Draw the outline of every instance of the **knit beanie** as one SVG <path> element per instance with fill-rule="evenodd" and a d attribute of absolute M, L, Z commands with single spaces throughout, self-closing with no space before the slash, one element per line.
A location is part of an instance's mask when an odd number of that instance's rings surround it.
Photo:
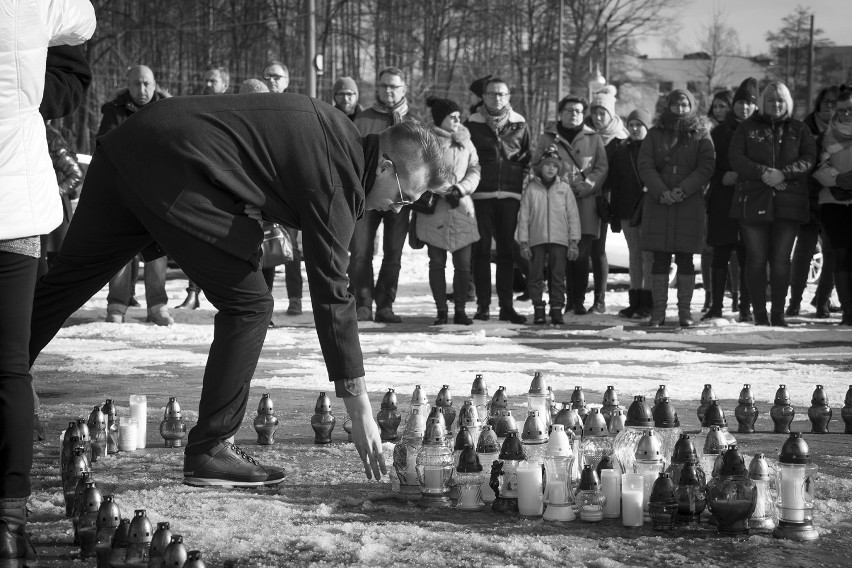
<path fill-rule="evenodd" d="M 686 98 L 690 105 L 690 114 L 693 114 L 697 112 L 696 102 L 694 96 L 690 91 L 683 89 L 675 89 L 666 96 L 666 109 L 670 109 L 668 108 L 681 97 Z"/>
<path fill-rule="evenodd" d="M 485 86 L 487 82 L 493 76 L 490 74 L 481 78 L 474 80 L 471 84 L 469 88 L 470 92 L 478 97 L 478 98 L 483 99 Z"/>
<path fill-rule="evenodd" d="M 738 101 L 744 101 L 753 104 L 757 104 L 758 100 L 758 85 L 756 79 L 751 76 L 743 81 L 734 94 L 732 104 Z"/>
<path fill-rule="evenodd" d="M 541 166 L 547 163 L 551 163 L 555 165 L 560 169 L 562 165 L 562 160 L 558 151 L 556 145 L 549 145 L 543 153 L 537 165 L 540 171 Z"/>
<path fill-rule="evenodd" d="M 455 112 L 461 112 L 460 106 L 455 102 L 449 99 L 443 99 L 435 97 L 427 97 L 426 104 L 431 110 L 433 121 L 435 125 L 440 127 L 446 117 Z"/>
<path fill-rule="evenodd" d="M 351 91 L 359 95 L 359 90 L 355 80 L 348 76 L 344 76 L 338 78 L 333 85 L 332 91 L 332 95 L 335 95 L 339 92 L 345 90 Z"/>
<path fill-rule="evenodd" d="M 641 108 L 637 108 L 632 111 L 628 116 L 625 125 L 630 123 L 631 120 L 635 120 L 640 122 L 647 128 L 645 129 L 650 129 L 652 122 L 652 117 L 650 113 L 646 110 Z"/>
<path fill-rule="evenodd" d="M 251 78 L 244 81 L 240 86 L 239 94 L 248 93 L 260 93 L 269 92 L 268 86 L 262 81 L 255 78 Z"/>
<path fill-rule="evenodd" d="M 615 106 L 617 90 L 615 86 L 611 85 L 605 85 L 603 89 L 594 94 L 590 102 L 590 110 L 592 110 L 596 107 L 603 107 L 609 114 L 611 119 L 616 116 L 615 110 Z"/>

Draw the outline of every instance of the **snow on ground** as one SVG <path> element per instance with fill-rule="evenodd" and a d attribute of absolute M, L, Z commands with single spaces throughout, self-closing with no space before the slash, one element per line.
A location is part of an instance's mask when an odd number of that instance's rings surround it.
<path fill-rule="evenodd" d="M 616 523 L 555 525 L 495 515 L 423 510 L 391 494 L 387 482 L 367 482 L 354 451 L 339 428 L 343 418 L 342 403 L 333 402 L 339 426 L 331 447 L 314 446 L 309 422 L 317 392 L 331 390 L 314 328 L 309 298 L 304 299 L 305 315 L 287 316 L 282 269 L 276 281 L 277 310 L 252 385 L 250 405 L 237 441 L 262 460 L 285 466 L 289 475 L 280 490 L 236 491 L 187 488 L 180 484 L 182 453 L 162 448 L 157 429 L 168 396 L 179 396 L 187 420 L 195 420 L 202 373 L 212 335 L 213 309 L 205 298 L 199 311 L 172 311 L 178 323 L 166 329 L 144 323 L 145 309 L 130 309 L 125 325 L 104 324 L 106 290 L 102 290 L 69 320 L 35 365 L 36 385 L 51 432 L 47 441 L 36 448 L 32 528 L 47 566 L 68 566 L 76 554 L 70 540 L 56 465 L 57 437 L 67 419 L 85 415 L 108 394 L 125 406 L 129 393 L 149 394 L 149 448 L 108 458 L 94 465 L 94 476 L 103 493 L 114 493 L 125 516 L 142 507 L 154 523 L 168 519 L 190 547 L 202 550 L 210 565 L 264 566 L 317 565 L 565 565 L 614 566 L 704 564 L 808 565 L 819 549 L 827 565 L 844 565 L 840 551 L 851 544 L 852 481 L 846 473 L 852 465 L 852 435 L 806 436 L 821 468 L 817 522 L 823 536 L 818 546 L 775 541 L 765 532 L 738 540 L 716 538 L 707 526 L 663 536 L 647 527 L 631 531 Z M 733 406 L 744 383 L 750 383 L 764 415 L 758 424 L 771 431 L 768 411 L 779 384 L 787 384 L 799 417 L 804 417 L 815 385 L 824 385 L 835 410 L 832 432 L 842 432 L 839 410 L 852 376 L 852 331 L 804 315 L 783 330 L 736 323 L 733 315 L 682 331 L 674 327 L 653 331 L 614 315 L 627 304 L 626 275 L 611 274 L 607 315 L 567 316 L 565 327 L 513 325 L 493 320 L 471 326 L 430 326 L 435 314 L 428 286 L 426 252 L 406 249 L 395 311 L 405 319 L 400 325 L 362 324 L 361 341 L 374 409 L 387 388 L 395 388 L 404 414 L 414 385 L 421 384 L 432 400 L 442 385 L 449 385 L 459 407 L 476 373 L 484 374 L 492 394 L 502 384 L 521 417 L 532 372 L 543 371 L 560 400 L 567 400 L 575 385 L 583 386 L 588 403 L 598 403 L 607 385 L 615 386 L 625 407 L 637 393 L 652 398 L 658 386 L 665 383 L 687 426 L 698 427 L 694 411 L 704 383 L 712 383 L 734 429 Z M 271 392 L 282 424 L 273 447 L 255 446 L 251 423 L 256 402 L 262 392 Z M 741 441 L 748 455 L 762 450 L 772 459 L 784 438 L 766 434 Z M 171 306 L 183 300 L 185 280 L 174 270 L 167 286 Z M 696 318 L 705 296 L 699 288 L 692 303 Z M 517 303 L 518 310 L 532 318 L 530 303 Z M 677 320 L 672 292 L 668 320 Z M 144 304 L 144 285 L 138 284 L 137 296 Z"/>

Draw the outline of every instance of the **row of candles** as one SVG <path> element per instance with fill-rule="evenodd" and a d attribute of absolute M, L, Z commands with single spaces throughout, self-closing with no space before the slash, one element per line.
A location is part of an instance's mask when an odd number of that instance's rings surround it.
<path fill-rule="evenodd" d="M 98 458 L 121 451 L 131 451 L 145 447 L 147 432 L 147 400 L 145 395 L 132 395 L 130 399 L 130 417 L 117 417 L 117 408 L 112 399 L 94 407 L 88 418 L 71 421 L 61 437 L 60 466 L 66 515 L 72 519 L 74 530 L 74 544 L 80 546 L 81 559 L 96 558 L 98 568 L 124 567 L 145 568 L 177 567 L 188 568 L 203 568 L 205 564 L 199 550 L 187 550 L 182 535 L 172 533 L 170 522 L 159 522 L 155 531 L 144 509 L 135 510 L 132 519 L 122 518 L 120 509 L 113 495 L 102 495 L 93 478 L 92 465 Z M 167 447 L 179 447 L 186 430 L 176 398 L 170 398 L 160 430 Z"/>
<path fill-rule="evenodd" d="M 699 522 L 705 506 L 721 534 L 743 534 L 751 528 L 773 528 L 775 537 L 811 541 L 819 536 L 813 525 L 813 502 L 817 467 L 811 462 L 807 444 L 799 433 L 791 433 L 785 416 L 788 438 L 782 447 L 774 477 L 763 454 L 754 455 L 748 468 L 710 384 L 705 386 L 699 411 L 703 428 L 694 435 L 684 434 L 664 385 L 657 392 L 653 408 L 637 395 L 625 415 L 613 387 L 608 387 L 601 408 L 587 408 L 580 386 L 558 412 L 543 376 L 536 372 L 528 392 L 528 414 L 521 430 L 510 413 L 504 387 L 500 387 L 488 404 L 487 385 L 480 374 L 473 383 L 471 395 L 458 412 L 458 434 L 453 442 L 452 426 L 456 416 L 445 384 L 431 409 L 420 386 L 413 391 L 410 413 L 401 438 L 393 448 L 392 488 L 426 507 L 454 506 L 464 510 L 482 510 L 490 501 L 492 510 L 557 521 L 579 520 L 592 522 L 621 517 L 624 526 L 638 526 L 649 520 L 657 530 Z M 754 432 L 755 414 L 736 412 L 741 432 Z M 387 413 L 377 416 L 384 441 L 393 441 L 396 433 L 388 426 Z M 822 413 L 809 412 L 815 432 L 826 431 Z M 827 403 L 823 387 L 817 386 L 811 410 Z M 391 388 L 383 400 L 382 410 L 396 409 L 396 396 Z M 739 398 L 741 406 L 755 406 L 748 384 Z M 790 403 L 783 384 L 775 401 Z M 852 408 L 852 386 L 845 402 Z M 784 431 L 785 424 L 776 421 L 776 431 Z M 479 418 L 480 412 L 488 417 L 484 425 Z M 772 480 L 777 491 L 771 496 Z"/>

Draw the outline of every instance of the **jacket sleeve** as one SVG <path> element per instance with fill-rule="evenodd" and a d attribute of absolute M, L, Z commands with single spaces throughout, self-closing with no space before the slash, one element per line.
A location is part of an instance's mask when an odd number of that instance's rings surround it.
<path fill-rule="evenodd" d="M 524 174 L 528 173 L 532 156 L 531 149 L 531 144 L 530 133 L 528 125 L 524 122 L 524 130 L 520 144 L 520 150 L 516 158 L 517 162 L 524 166 L 525 170 Z"/>
<path fill-rule="evenodd" d="M 464 177 L 455 184 L 459 189 L 463 197 L 474 192 L 478 185 L 481 177 L 481 170 L 477 152 L 472 142 L 468 140 L 465 145 L 464 150 L 466 151 L 468 164 Z"/>
<path fill-rule="evenodd" d="M 97 132 L 96 137 L 99 137 L 107 133 L 120 124 L 121 118 L 119 117 L 117 107 L 111 102 L 107 102 L 102 107 L 102 119 Z"/>
<path fill-rule="evenodd" d="M 686 178 L 681 181 L 679 185 L 687 197 L 702 192 L 712 176 L 715 169 L 716 162 L 714 146 L 710 135 L 705 131 L 701 137 L 696 142 L 698 147 L 697 150 L 695 167 Z"/>
<path fill-rule="evenodd" d="M 732 168 L 737 174 L 740 181 L 753 180 L 760 180 L 763 173 L 769 169 L 767 166 L 758 163 L 749 158 L 747 154 L 746 141 L 746 132 L 749 127 L 749 121 L 747 120 L 738 126 L 731 139 L 729 151 L 729 161 Z"/>
<path fill-rule="evenodd" d="M 586 180 L 591 183 L 596 190 L 596 194 L 600 194 L 608 172 L 609 167 L 605 149 L 602 139 L 599 135 L 595 134 L 592 138 L 594 138 L 595 149 L 592 168 L 586 174 Z"/>
<path fill-rule="evenodd" d="M 581 223 L 578 208 L 575 197 L 571 189 L 569 184 L 565 183 L 566 187 L 566 205 L 568 221 L 569 235 L 569 240 L 574 241 L 578 241 L 582 238 Z"/>
<path fill-rule="evenodd" d="M 51 36 L 49 46 L 64 45 L 79 45 L 92 37 L 96 28 L 96 20 L 94 8 L 89 0 L 67 0 L 63 2 L 50 2 L 47 14 L 47 20 L 48 32 Z"/>
<path fill-rule="evenodd" d="M 524 242 L 529 243 L 529 229 L 530 205 L 532 191 L 527 190 L 522 193 L 518 217 L 518 222 L 516 236 L 517 241 L 520 243 Z"/>
<path fill-rule="evenodd" d="M 638 159 L 638 169 L 641 180 L 648 190 L 648 192 L 654 200 L 658 201 L 664 191 L 669 189 L 663 181 L 659 173 L 656 168 L 655 159 L 655 153 L 657 140 L 657 136 L 653 135 L 649 133 L 644 140 L 640 148 Z"/>
<path fill-rule="evenodd" d="M 802 123 L 798 123 L 799 137 L 799 155 L 798 159 L 791 163 L 784 166 L 781 170 L 786 179 L 805 179 L 812 170 L 817 158 L 817 151 L 816 142 L 806 126 Z"/>
<path fill-rule="evenodd" d="M 71 114 L 80 104 L 84 94 L 92 81 L 92 72 L 81 48 L 76 46 L 56 46 L 48 49 L 46 64 L 45 86 L 43 98 L 39 110 L 45 120 L 60 118 Z"/>

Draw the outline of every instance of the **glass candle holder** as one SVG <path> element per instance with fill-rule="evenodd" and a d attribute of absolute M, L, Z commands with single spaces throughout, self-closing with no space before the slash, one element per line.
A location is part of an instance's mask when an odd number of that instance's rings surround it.
<path fill-rule="evenodd" d="M 118 450 L 123 451 L 134 451 L 137 449 L 138 437 L 138 428 L 136 421 L 133 417 L 121 417 L 116 419 L 119 435 Z"/>
<path fill-rule="evenodd" d="M 588 522 L 598 522 L 602 521 L 604 517 L 603 510 L 606 500 L 605 496 L 601 491 L 599 479 L 595 470 L 589 464 L 585 465 L 581 474 L 577 503 L 579 510 L 579 514 L 581 521 Z"/>
<path fill-rule="evenodd" d="M 544 510 L 543 505 L 542 462 L 533 462 L 525 460 L 520 463 L 517 469 L 518 491 L 518 508 L 520 515 L 528 517 L 538 517 L 542 516 Z"/>
<path fill-rule="evenodd" d="M 477 411 L 479 417 L 484 423 L 488 416 L 488 386 L 482 374 L 476 374 L 475 378 L 471 387 L 471 399 Z"/>
<path fill-rule="evenodd" d="M 792 432 L 782 447 L 775 475 L 777 492 L 776 511 L 778 522 L 773 534 L 774 538 L 808 541 L 817 539 L 819 535 L 813 524 L 813 514 L 816 485 L 817 466 L 811 462 L 808 446 L 799 432 Z"/>
<path fill-rule="evenodd" d="M 131 395 L 129 399 L 131 417 L 135 420 L 137 430 L 136 449 L 143 449 L 146 447 L 147 425 L 147 395 Z"/>
<path fill-rule="evenodd" d="M 622 524 L 626 527 L 638 527 L 642 526 L 644 519 L 643 509 L 644 495 L 644 476 L 637 473 L 624 473 L 621 477 L 621 506 Z"/>
<path fill-rule="evenodd" d="M 603 511 L 603 517 L 612 519 L 617 518 L 621 515 L 621 475 L 620 471 L 612 469 L 605 469 L 601 471 L 601 487 L 606 500 Z"/>

